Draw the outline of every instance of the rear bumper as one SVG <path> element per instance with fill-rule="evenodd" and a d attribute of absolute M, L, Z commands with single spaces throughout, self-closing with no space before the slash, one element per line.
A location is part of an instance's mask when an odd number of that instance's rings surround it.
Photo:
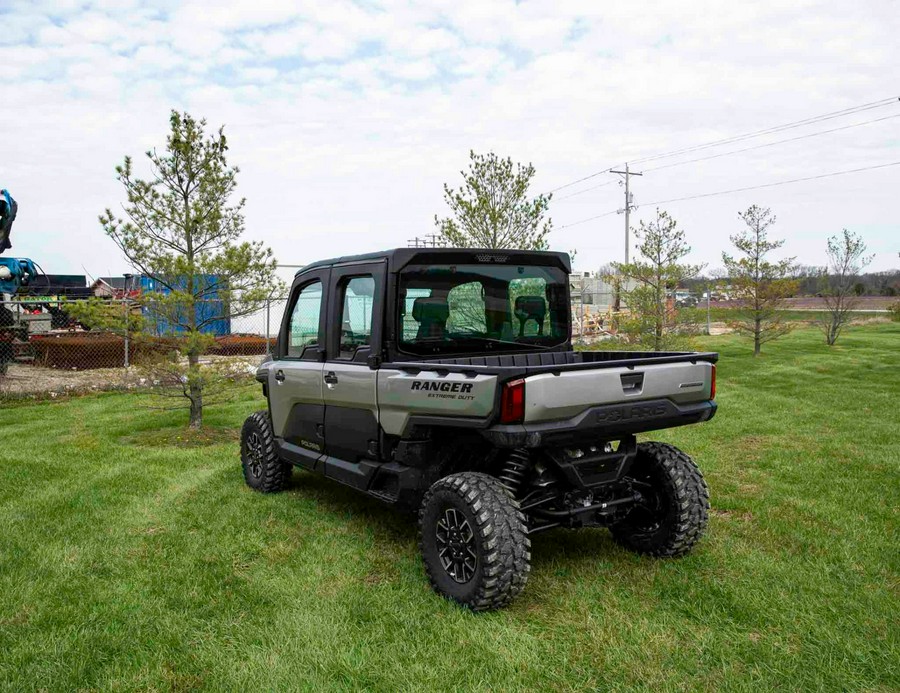
<path fill-rule="evenodd" d="M 615 439 L 619 436 L 669 428 L 708 421 L 714 416 L 717 408 L 716 402 L 712 400 L 680 405 L 666 399 L 656 399 L 623 404 L 605 405 L 592 407 L 572 418 L 558 421 L 509 425 L 495 425 L 480 431 L 494 446 L 511 448 L 524 447 L 532 448 L 565 445 L 588 440 Z"/>

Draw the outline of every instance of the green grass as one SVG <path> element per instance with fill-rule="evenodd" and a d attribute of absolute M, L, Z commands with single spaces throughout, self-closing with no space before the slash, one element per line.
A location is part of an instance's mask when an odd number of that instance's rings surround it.
<path fill-rule="evenodd" d="M 730 336 L 702 340 L 704 348 L 720 349 L 718 415 L 711 423 L 669 431 L 656 436 L 681 446 L 698 460 L 711 486 L 713 508 L 708 537 L 685 559 L 659 562 L 620 550 L 603 530 L 553 531 L 534 537 L 532 577 L 522 597 L 508 610 L 475 616 L 433 595 L 418 559 L 414 524 L 407 518 L 338 485 L 297 471 L 287 493 L 266 497 L 243 485 L 234 430 L 263 401 L 255 392 L 207 412 L 211 431 L 195 439 L 176 428 L 185 415 L 136 409 L 134 395 L 116 393 L 0 409 L 0 684 L 6 689 L 332 689 L 424 690 L 473 689 L 890 690 L 900 688 L 898 509 L 900 505 L 900 324 L 853 328 L 830 350 L 814 330 L 797 331 L 753 358 L 748 344 Z"/>

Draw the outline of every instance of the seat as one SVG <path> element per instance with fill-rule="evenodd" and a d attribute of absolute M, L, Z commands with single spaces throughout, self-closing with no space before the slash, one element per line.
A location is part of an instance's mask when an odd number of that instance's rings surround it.
<path fill-rule="evenodd" d="M 519 337 L 523 337 L 525 325 L 529 319 L 533 319 L 537 322 L 538 332 L 538 336 L 543 336 L 543 325 L 547 311 L 546 300 L 540 296 L 532 296 L 522 295 L 515 298 L 514 313 L 519 322 Z"/>
<path fill-rule="evenodd" d="M 443 339 L 446 331 L 446 323 L 449 317 L 449 305 L 446 299 L 438 297 L 419 297 L 414 300 L 412 311 L 412 316 L 419 324 L 416 340 L 433 339 Z"/>

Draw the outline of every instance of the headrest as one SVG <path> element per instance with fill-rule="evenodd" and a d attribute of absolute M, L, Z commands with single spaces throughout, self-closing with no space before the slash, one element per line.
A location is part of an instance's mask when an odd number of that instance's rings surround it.
<path fill-rule="evenodd" d="M 423 321 L 438 322 L 446 322 L 449 316 L 449 305 L 446 299 L 437 297 L 419 297 L 414 300 L 412 310 L 412 316 L 417 322 L 422 323 Z"/>
<path fill-rule="evenodd" d="M 521 319 L 535 318 L 542 320 L 546 313 L 546 300 L 540 296 L 529 296 L 524 295 L 516 297 L 514 311 L 517 317 Z"/>

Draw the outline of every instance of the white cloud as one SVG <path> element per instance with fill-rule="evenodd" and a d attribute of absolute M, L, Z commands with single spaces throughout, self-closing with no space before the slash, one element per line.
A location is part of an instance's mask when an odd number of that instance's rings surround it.
<path fill-rule="evenodd" d="M 442 212 L 441 185 L 456 182 L 470 148 L 497 151 L 537 166 L 536 189 L 547 190 L 621 161 L 896 95 L 899 16 L 887 0 L 842 7 L 820 0 L 726 4 L 711 0 L 682 4 L 660 1 L 625 4 L 559 0 L 554 3 L 461 0 L 350 2 L 138 2 L 22 2 L 1 11 L 0 55 L 8 80 L 0 122 L 6 140 L 0 180 L 21 202 L 14 236 L 15 252 L 34 257 L 49 271 L 120 272 L 125 266 L 96 225 L 97 212 L 122 200 L 113 168 L 126 155 L 163 145 L 169 108 L 188 108 L 215 125 L 227 123 L 232 159 L 241 166 L 240 192 L 248 198 L 248 234 L 272 244 L 283 262 L 294 264 L 322 256 L 406 243 L 406 239 L 431 230 L 433 214 Z M 900 168 L 669 206 L 686 230 L 698 260 L 714 264 L 735 228 L 736 211 L 754 202 L 774 206 L 788 253 L 821 262 L 824 236 L 846 227 L 866 231 L 879 267 L 895 265 L 900 228 L 892 211 Z M 639 216 L 658 200 L 900 160 L 899 119 L 734 156 L 649 173 L 634 183 Z M 590 268 L 622 255 L 622 217 L 613 216 L 553 233 L 555 248 L 579 248 L 578 264 Z M 621 207 L 621 190 L 614 184 L 563 201 L 562 190 L 550 208 L 557 227 Z M 900 111 L 899 105 L 836 121 L 836 125 Z M 587 181 L 582 187 L 612 179 L 608 174 Z"/>
<path fill-rule="evenodd" d="M 511 61 L 503 51 L 497 48 L 474 46 L 464 48 L 454 54 L 450 59 L 451 69 L 455 74 L 468 76 L 477 75 L 488 75 L 498 68 L 511 65 Z"/>
<path fill-rule="evenodd" d="M 167 45 L 157 44 L 140 46 L 135 52 L 132 59 L 134 66 L 139 69 L 144 69 L 150 72 L 157 71 L 169 71 L 182 63 L 183 57 L 179 55 Z"/>
<path fill-rule="evenodd" d="M 419 58 L 407 60 L 398 60 L 389 58 L 382 61 L 379 67 L 380 71 L 391 77 L 403 80 L 421 81 L 434 77 L 437 73 L 437 67 L 432 60 L 425 58 Z"/>

